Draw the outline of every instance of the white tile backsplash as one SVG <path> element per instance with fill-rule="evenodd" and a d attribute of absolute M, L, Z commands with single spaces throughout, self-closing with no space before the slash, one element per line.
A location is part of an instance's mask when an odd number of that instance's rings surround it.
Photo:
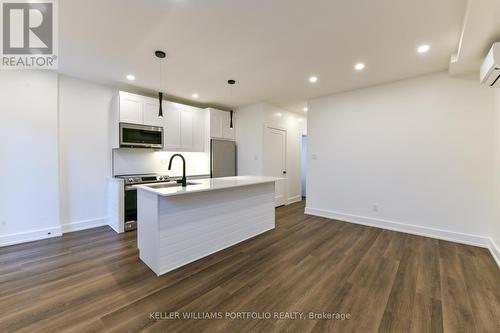
<path fill-rule="evenodd" d="M 170 176 L 178 176 L 182 175 L 182 162 L 180 158 L 176 158 L 173 162 L 171 171 L 168 170 L 168 163 L 171 156 L 176 153 L 182 154 L 186 160 L 186 173 L 189 175 L 206 175 L 210 174 L 209 154 L 204 152 L 175 152 L 155 151 L 147 149 L 133 149 L 122 148 L 113 150 L 113 175 L 133 174 L 154 173 L 166 174 Z"/>

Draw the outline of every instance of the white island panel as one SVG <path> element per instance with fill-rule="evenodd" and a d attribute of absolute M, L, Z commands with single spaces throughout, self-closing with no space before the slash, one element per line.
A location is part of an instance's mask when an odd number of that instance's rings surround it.
<path fill-rule="evenodd" d="M 162 274 L 274 228 L 275 224 L 274 191 L 274 181 L 208 191 L 196 192 L 183 195 L 169 196 L 165 197 L 144 189 L 138 188 L 138 243 L 141 259 L 158 275 Z"/>

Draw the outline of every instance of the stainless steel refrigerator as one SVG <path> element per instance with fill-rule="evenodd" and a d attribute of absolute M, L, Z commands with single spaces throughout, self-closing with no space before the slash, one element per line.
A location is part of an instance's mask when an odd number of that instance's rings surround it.
<path fill-rule="evenodd" d="M 211 169 L 211 177 L 213 178 L 233 176 L 236 176 L 236 145 L 234 141 L 211 139 L 210 149 L 211 155 L 210 163 Z"/>

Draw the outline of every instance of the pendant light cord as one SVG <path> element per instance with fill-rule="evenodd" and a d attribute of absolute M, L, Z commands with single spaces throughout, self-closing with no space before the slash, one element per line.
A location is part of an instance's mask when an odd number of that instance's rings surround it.
<path fill-rule="evenodd" d="M 158 96 L 159 102 L 159 107 L 158 116 L 159 118 L 163 118 L 163 111 L 162 104 L 163 100 L 162 83 L 162 78 L 163 74 L 162 65 L 163 59 L 161 58 L 159 58 L 160 62 L 160 87 Z"/>
<path fill-rule="evenodd" d="M 233 129 L 233 110 L 231 107 L 230 114 L 230 129 Z M 233 85 L 235 84 L 230 84 L 230 102 L 232 105 L 233 101 Z"/>
<path fill-rule="evenodd" d="M 160 91 L 162 91 L 162 78 L 163 74 L 161 73 L 163 73 L 162 66 L 163 59 L 160 58 L 159 60 L 160 62 Z"/>

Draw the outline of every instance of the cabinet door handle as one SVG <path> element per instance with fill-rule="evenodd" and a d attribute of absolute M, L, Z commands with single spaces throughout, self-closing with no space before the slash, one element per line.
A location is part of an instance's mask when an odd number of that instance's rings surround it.
<path fill-rule="evenodd" d="M 284 171 L 281 173 L 285 174 L 288 172 Z"/>

